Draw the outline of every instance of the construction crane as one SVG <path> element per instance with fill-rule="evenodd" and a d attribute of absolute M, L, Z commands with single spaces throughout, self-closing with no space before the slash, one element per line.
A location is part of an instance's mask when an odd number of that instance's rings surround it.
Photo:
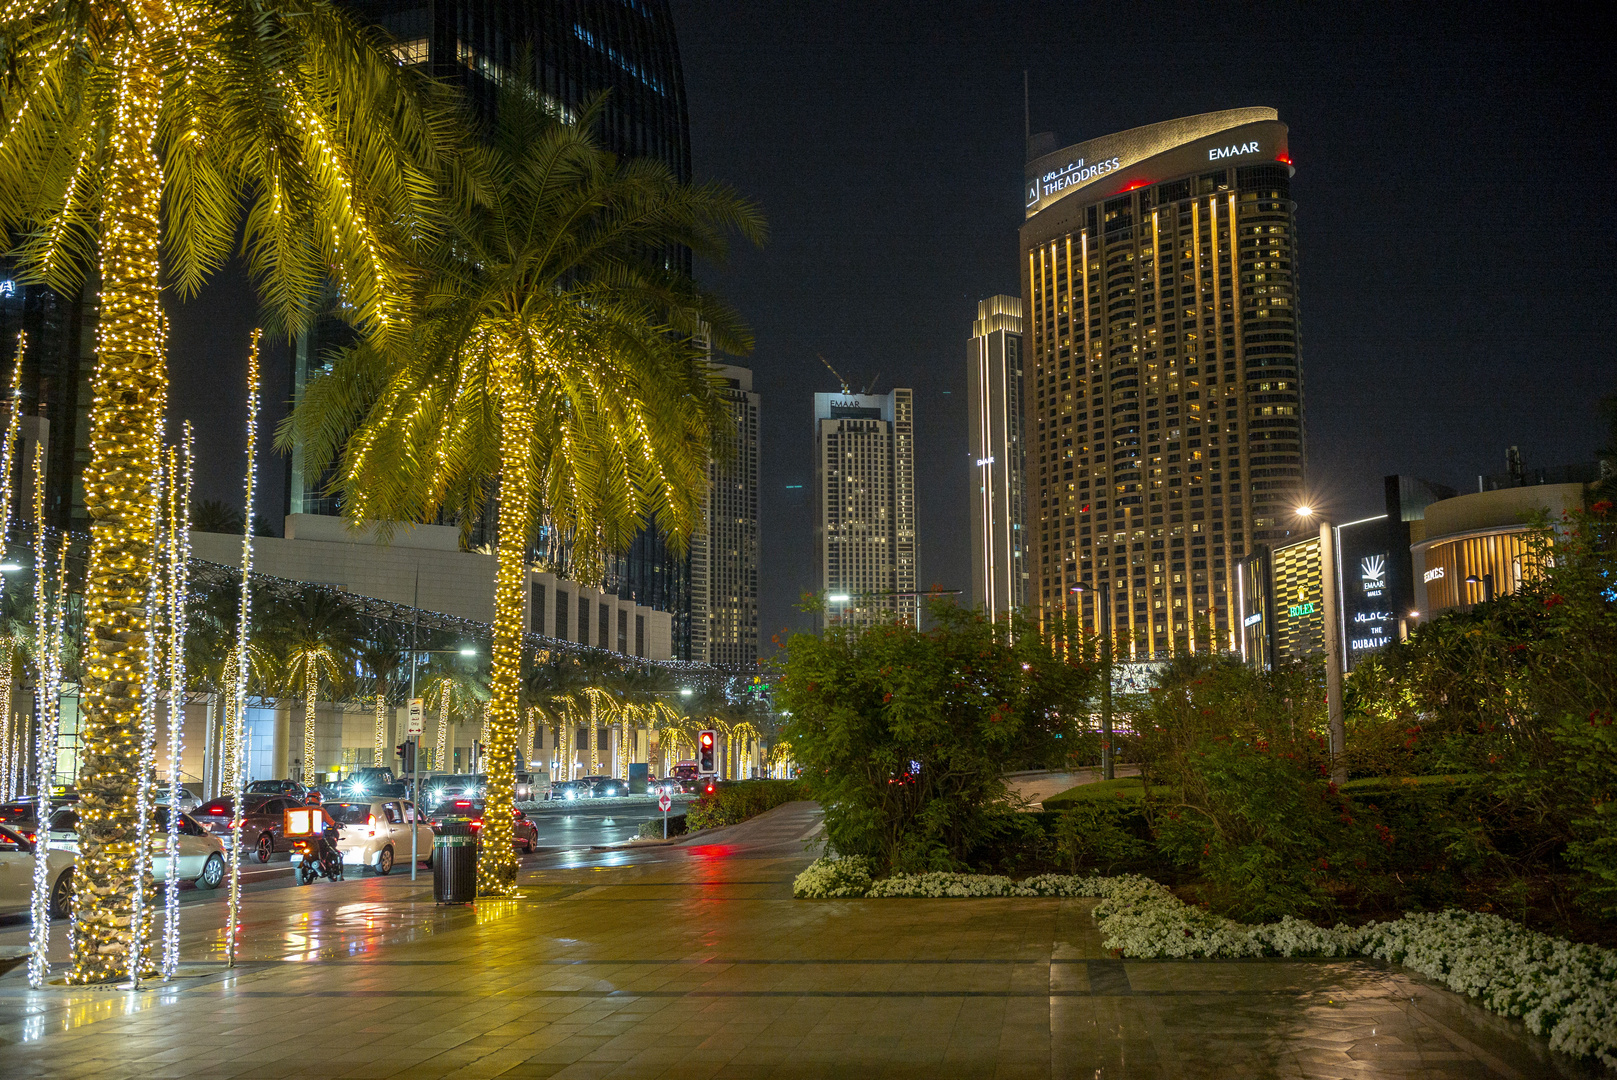
<path fill-rule="evenodd" d="M 847 379 L 841 375 L 823 355 L 824 354 L 815 354 L 827 368 L 837 379 L 841 387 L 841 393 L 850 396 L 853 392 Z M 860 392 L 861 395 L 869 396 L 873 391 L 879 376 L 879 372 L 871 380 L 867 387 Z"/>

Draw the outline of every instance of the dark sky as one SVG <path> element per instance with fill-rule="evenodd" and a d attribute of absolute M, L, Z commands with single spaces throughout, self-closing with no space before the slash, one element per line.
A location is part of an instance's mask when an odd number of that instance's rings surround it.
<path fill-rule="evenodd" d="M 746 314 L 756 330 L 755 387 L 763 394 L 761 629 L 804 623 L 792 605 L 815 584 L 808 492 L 812 479 L 811 393 L 837 388 L 814 354 L 825 353 L 852 381 L 916 390 L 921 582 L 969 590 L 964 346 L 979 298 L 1018 291 L 1016 233 L 1022 221 L 1022 70 L 1030 71 L 1033 131 L 1054 130 L 1061 145 L 1179 116 L 1238 106 L 1272 105 L 1289 126 L 1300 239 L 1299 282 L 1310 486 L 1339 519 L 1379 512 L 1382 475 L 1402 471 L 1474 489 L 1476 473 L 1502 471 L 1505 446 L 1519 444 L 1528 465 L 1588 460 L 1600 442 L 1594 400 L 1615 390 L 1613 212 L 1611 25 L 1592 5 L 1436 9 L 1343 5 L 766 3 L 672 0 L 685 69 L 697 175 L 729 181 L 767 210 L 772 242 L 703 275 Z M 175 313 L 173 414 L 199 420 L 202 496 L 240 498 L 240 372 L 254 307 L 246 288 L 226 284 Z M 280 515 L 283 471 L 271 455 L 259 510 Z M 270 422 L 286 394 L 283 359 L 270 363 Z"/>

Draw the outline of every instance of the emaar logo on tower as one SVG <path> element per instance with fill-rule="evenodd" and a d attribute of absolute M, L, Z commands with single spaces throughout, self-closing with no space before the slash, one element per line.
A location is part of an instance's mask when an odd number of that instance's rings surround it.
<path fill-rule="evenodd" d="M 1210 148 L 1208 160 L 1215 161 L 1260 152 L 1260 144 L 1256 140 L 1242 144 Z"/>

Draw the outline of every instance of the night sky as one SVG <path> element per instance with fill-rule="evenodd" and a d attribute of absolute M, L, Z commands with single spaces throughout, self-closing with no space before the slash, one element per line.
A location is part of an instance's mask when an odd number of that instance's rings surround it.
<path fill-rule="evenodd" d="M 762 394 L 761 637 L 807 622 L 793 604 L 815 585 L 809 500 L 812 471 L 811 394 L 838 388 L 815 355 L 822 352 L 854 383 L 916 390 L 920 581 L 969 591 L 964 347 L 979 298 L 1016 292 L 1023 153 L 1023 69 L 1030 72 L 1032 131 L 1055 131 L 1059 146 L 1174 117 L 1239 106 L 1274 106 L 1289 128 L 1299 235 L 1299 282 L 1309 489 L 1338 520 L 1380 512 L 1382 475 L 1407 472 L 1474 491 L 1478 472 L 1503 472 L 1505 447 L 1518 444 L 1529 467 L 1590 460 L 1602 440 L 1593 405 L 1617 387 L 1613 342 L 1612 79 L 1610 18 L 1593 7 L 1467 5 L 1448 14 L 1412 6 L 1109 4 L 765 4 L 672 0 L 686 77 L 697 177 L 728 181 L 766 209 L 772 242 L 701 273 L 753 322 L 755 386 Z M 246 288 L 226 283 L 175 312 L 173 414 L 200 424 L 203 496 L 240 498 L 239 369 L 254 310 Z M 269 461 L 259 510 L 281 513 L 281 467 Z M 267 395 L 277 416 L 286 393 L 283 359 Z"/>

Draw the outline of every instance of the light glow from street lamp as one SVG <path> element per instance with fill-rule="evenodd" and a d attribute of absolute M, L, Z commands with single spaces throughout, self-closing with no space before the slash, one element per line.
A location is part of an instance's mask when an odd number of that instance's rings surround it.
<path fill-rule="evenodd" d="M 1296 514 L 1301 517 L 1309 517 L 1313 516 L 1314 510 L 1310 505 L 1303 505 L 1296 508 Z"/>
<path fill-rule="evenodd" d="M 472 657 L 477 655 L 477 651 L 475 647 L 467 646 L 469 647 L 464 647 L 459 650 L 459 655 L 467 657 Z"/>
<path fill-rule="evenodd" d="M 848 594 L 840 593 L 828 595 L 828 600 L 833 603 L 847 603 L 850 598 Z"/>

